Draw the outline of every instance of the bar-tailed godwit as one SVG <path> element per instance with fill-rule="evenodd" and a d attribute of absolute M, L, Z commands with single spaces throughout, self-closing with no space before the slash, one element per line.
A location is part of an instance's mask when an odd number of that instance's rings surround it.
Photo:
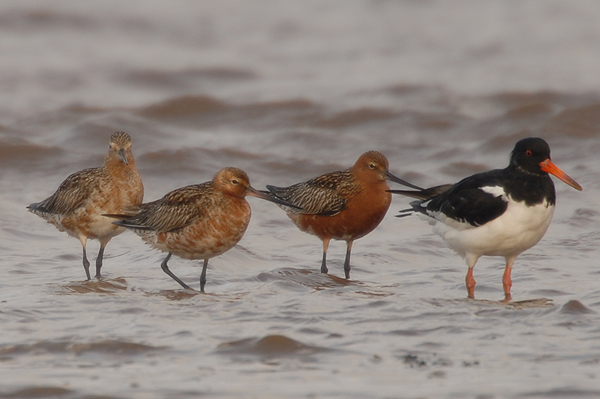
<path fill-rule="evenodd" d="M 189 289 L 188 285 L 171 272 L 167 264 L 173 254 L 186 259 L 203 259 L 203 267 L 200 278 L 200 291 L 204 292 L 207 268 L 209 259 L 222 254 L 236 245 L 245 233 L 251 217 L 251 210 L 245 196 L 252 196 L 278 203 L 284 203 L 252 188 L 246 173 L 240 169 L 228 167 L 220 170 L 210 182 L 188 186 L 171 191 L 159 200 L 143 204 L 133 213 L 109 216 L 121 219 L 113 223 L 132 230 L 152 247 L 168 253 L 161 265 L 162 270 L 184 288 Z"/>
<path fill-rule="evenodd" d="M 67 177 L 58 188 L 55 193 L 41 202 L 32 204 L 26 207 L 32 212 L 40 216 L 59 229 L 80 240 L 83 248 L 83 264 L 87 279 L 90 280 L 89 263 L 86 254 L 86 244 L 88 239 L 97 239 L 101 243 L 96 262 L 96 277 L 100 279 L 104 249 L 111 239 L 126 230 L 113 224 L 113 220 L 102 215 L 108 213 L 121 213 L 129 207 L 140 205 L 143 200 L 143 186 L 142 181 L 137 171 L 134 157 L 131 149 L 132 143 L 130 136 L 123 132 L 115 132 L 110 137 L 108 153 L 103 166 L 79 171 Z"/>
<path fill-rule="evenodd" d="M 328 173 L 288 187 L 266 186 L 274 197 L 295 205 L 297 209 L 280 205 L 300 230 L 315 235 L 321 239 L 323 244 L 323 251 L 321 273 L 328 273 L 326 257 L 330 239 L 347 241 L 347 248 L 344 266 L 346 280 L 350 278 L 350 257 L 353 241 L 365 236 L 379 226 L 391 203 L 391 195 L 386 180 L 394 181 L 412 188 L 419 188 L 391 174 L 388 170 L 388 161 L 384 155 L 375 151 L 369 151 L 360 156 L 352 168 L 341 171 Z"/>

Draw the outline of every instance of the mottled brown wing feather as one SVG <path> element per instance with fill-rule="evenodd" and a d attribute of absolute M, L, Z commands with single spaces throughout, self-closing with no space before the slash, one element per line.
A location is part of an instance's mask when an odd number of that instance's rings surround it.
<path fill-rule="evenodd" d="M 158 200 L 144 204 L 140 206 L 137 214 L 124 218 L 127 222 L 127 227 L 136 227 L 163 232 L 171 231 L 183 228 L 206 216 L 206 209 L 208 209 L 212 200 L 212 182 L 199 185 L 193 185 L 174 190 Z"/>
<path fill-rule="evenodd" d="M 267 186 L 268 190 L 277 197 L 295 205 L 302 209 L 284 208 L 289 212 L 303 214 L 330 215 L 335 215 L 344 209 L 348 198 L 356 189 L 356 186 L 352 184 L 353 180 L 349 170 L 334 172 L 317 177 L 305 182 L 282 188 L 281 187 Z"/>
<path fill-rule="evenodd" d="M 53 195 L 36 205 L 36 210 L 41 212 L 62 215 L 68 215 L 84 205 L 93 191 L 97 189 L 105 171 L 100 167 L 86 169 L 72 174 L 64 180 Z"/>

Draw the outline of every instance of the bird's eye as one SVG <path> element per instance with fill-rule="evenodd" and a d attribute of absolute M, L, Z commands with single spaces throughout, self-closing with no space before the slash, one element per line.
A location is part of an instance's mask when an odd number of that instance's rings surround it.
<path fill-rule="evenodd" d="M 370 164 L 369 165 L 370 170 L 371 169 L 375 169 L 376 167 L 376 165 L 372 163 Z"/>
<path fill-rule="evenodd" d="M 527 157 L 531 157 L 532 155 L 532 151 L 528 149 L 527 151 L 526 149 L 526 155 Z"/>
<path fill-rule="evenodd" d="M 231 179 L 231 183 L 235 185 L 238 185 L 239 183 L 237 179 L 233 179 L 232 181 Z"/>

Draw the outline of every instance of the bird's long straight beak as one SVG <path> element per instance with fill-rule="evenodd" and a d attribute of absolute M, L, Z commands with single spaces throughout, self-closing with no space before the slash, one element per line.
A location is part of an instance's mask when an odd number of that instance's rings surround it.
<path fill-rule="evenodd" d="M 423 188 L 419 187 L 408 182 L 395 176 L 388 171 L 386 171 L 386 176 L 388 180 L 395 182 L 400 184 L 414 189 L 423 190 Z"/>
<path fill-rule="evenodd" d="M 302 208 L 298 206 L 285 201 L 278 198 L 255 189 L 252 187 L 248 187 L 247 191 L 247 195 L 262 199 L 281 205 L 297 209 L 302 209 Z"/>
<path fill-rule="evenodd" d="M 554 164 L 549 160 L 551 159 L 547 159 L 540 164 L 542 171 L 549 173 L 553 175 L 559 179 L 577 190 L 582 191 L 582 186 L 580 185 L 574 180 L 561 170 Z"/>
<path fill-rule="evenodd" d="M 119 158 L 127 165 L 129 165 L 129 163 L 126 156 L 125 149 L 120 149 L 118 152 Z"/>

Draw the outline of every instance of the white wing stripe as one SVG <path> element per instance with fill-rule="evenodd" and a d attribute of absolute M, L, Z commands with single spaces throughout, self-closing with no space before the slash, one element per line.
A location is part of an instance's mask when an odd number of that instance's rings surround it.
<path fill-rule="evenodd" d="M 484 192 L 492 195 L 495 197 L 501 197 L 503 201 L 508 202 L 508 198 L 505 191 L 502 187 L 498 186 L 484 186 L 479 188 Z"/>

